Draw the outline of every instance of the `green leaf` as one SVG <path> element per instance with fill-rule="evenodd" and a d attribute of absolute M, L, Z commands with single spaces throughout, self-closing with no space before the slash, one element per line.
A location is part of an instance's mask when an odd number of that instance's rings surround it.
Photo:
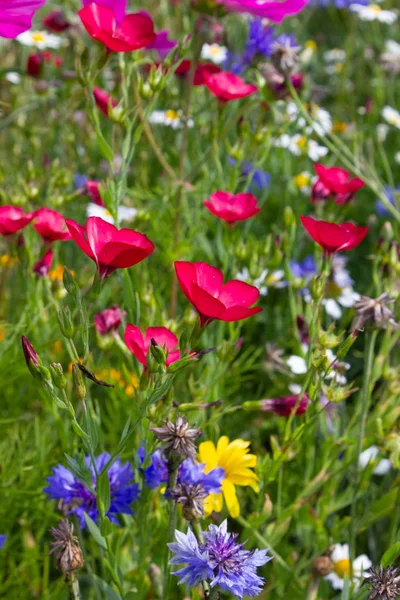
<path fill-rule="evenodd" d="M 380 562 L 381 562 L 382 567 L 386 568 L 387 567 L 393 564 L 394 562 L 400 554 L 400 542 L 397 542 L 389 548 L 383 555 Z"/>
<path fill-rule="evenodd" d="M 96 133 L 97 142 L 99 147 L 100 152 L 103 156 L 108 162 L 112 162 L 113 160 L 113 153 L 112 149 L 107 142 L 101 132 L 97 130 Z"/>
<path fill-rule="evenodd" d="M 97 493 L 102 503 L 103 507 L 104 515 L 106 515 L 110 507 L 111 502 L 110 491 L 110 487 L 109 480 L 108 471 L 103 471 L 100 475 L 97 481 Z"/>
<path fill-rule="evenodd" d="M 341 596 L 341 600 L 350 600 L 350 581 L 347 575 L 345 575 L 344 581 L 344 585 Z"/>
<path fill-rule="evenodd" d="M 97 544 L 105 550 L 107 550 L 107 544 L 105 539 L 102 535 L 99 528 L 98 527 L 95 522 L 91 519 L 87 513 L 84 513 L 84 517 L 90 533 L 95 540 Z"/>
<path fill-rule="evenodd" d="M 366 529 L 372 524 L 376 521 L 389 514 L 391 514 L 396 503 L 397 499 L 398 489 L 393 489 L 384 495 L 378 500 L 371 504 L 367 514 L 365 516 L 361 521 L 360 526 L 360 532 Z"/>
<path fill-rule="evenodd" d="M 94 420 L 91 414 L 90 410 L 88 410 L 87 415 L 87 434 L 88 434 L 92 449 L 95 451 L 98 445 L 98 431 L 97 424 Z"/>
<path fill-rule="evenodd" d="M 101 592 L 103 593 L 107 600 L 121 600 L 121 597 L 115 592 L 113 588 L 102 579 L 98 576 L 94 574 L 91 575 L 94 579 Z"/>
<path fill-rule="evenodd" d="M 72 426 L 75 432 L 79 437 L 88 442 L 90 441 L 90 437 L 89 436 L 80 426 L 76 420 L 74 419 L 72 422 Z"/>

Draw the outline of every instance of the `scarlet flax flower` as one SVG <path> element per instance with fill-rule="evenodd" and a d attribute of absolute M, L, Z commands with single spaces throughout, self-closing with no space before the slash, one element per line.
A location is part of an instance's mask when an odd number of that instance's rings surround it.
<path fill-rule="evenodd" d="M 246 13 L 272 21 L 277 23 L 281 23 L 285 17 L 296 14 L 302 10 L 308 2 L 310 0 L 287 0 L 283 2 L 267 0 L 218 0 L 218 3 L 221 4 L 232 11 Z"/>
<path fill-rule="evenodd" d="M 238 76 L 230 72 L 222 72 L 214 74 L 209 74 L 208 72 L 204 72 L 203 74 L 205 86 L 217 97 L 220 102 L 227 102 L 233 100 L 240 99 L 251 95 L 258 91 L 257 85 L 247 84 Z"/>
<path fill-rule="evenodd" d="M 114 109 L 117 105 L 117 102 L 104 90 L 95 86 L 93 89 L 93 94 L 96 104 L 101 111 L 108 117 L 109 115 L 110 107 Z"/>
<path fill-rule="evenodd" d="M 316 202 L 327 198 L 333 196 L 337 204 L 345 204 L 351 201 L 356 192 L 364 187 L 365 183 L 358 177 L 352 179 L 350 172 L 338 167 L 327 167 L 318 163 L 314 165 L 318 178 L 313 187 L 312 192 L 312 201 Z"/>
<path fill-rule="evenodd" d="M 167 367 L 180 358 L 180 352 L 178 348 L 178 338 L 168 329 L 164 327 L 149 327 L 143 335 L 140 329 L 132 324 L 128 324 L 126 328 L 124 338 L 126 345 L 139 362 L 147 368 L 147 357 L 150 346 L 153 340 L 160 346 L 165 349 L 167 357 L 166 362 Z"/>
<path fill-rule="evenodd" d="M 200 321 L 202 327 L 216 319 L 228 322 L 233 322 L 245 319 L 262 311 L 261 307 L 251 307 L 259 299 L 260 293 L 257 288 L 242 281 L 234 280 L 224 283 L 223 273 L 218 269 L 203 262 L 197 262 L 175 261 L 175 268 L 179 283 L 183 293 L 199 313 Z"/>
<path fill-rule="evenodd" d="M 45 2 L 45 0 L 1 0 L 0 21 L 0 37 L 14 38 L 31 28 L 33 18 L 36 12 Z"/>
<path fill-rule="evenodd" d="M 121 324 L 122 320 L 122 311 L 118 305 L 114 305 L 110 308 L 106 309 L 101 312 L 97 313 L 94 318 L 94 322 L 96 329 L 100 335 L 105 335 L 113 331 L 116 331 Z"/>
<path fill-rule="evenodd" d="M 304 227 L 313 240 L 321 246 L 325 253 L 329 255 L 341 251 L 347 251 L 356 248 L 364 239 L 369 229 L 368 227 L 357 226 L 349 222 L 345 222 L 339 225 L 329 222 L 315 219 L 311 217 L 301 216 L 300 218 Z"/>
<path fill-rule="evenodd" d="M 26 227 L 32 220 L 35 213 L 32 212 L 24 213 L 21 208 L 9 205 L 0 207 L 0 234 L 4 236 L 12 235 Z"/>
<path fill-rule="evenodd" d="M 101 197 L 100 191 L 99 188 L 99 182 L 94 180 L 87 180 L 85 184 L 85 191 L 92 201 L 93 202 L 99 206 L 100 206 L 104 207 L 104 203 Z"/>
<path fill-rule="evenodd" d="M 51 248 L 47 250 L 47 251 L 41 259 L 34 264 L 33 270 L 36 274 L 42 277 L 46 276 L 49 272 L 52 264 L 53 252 Z"/>
<path fill-rule="evenodd" d="M 231 193 L 222 191 L 217 191 L 211 195 L 209 200 L 204 201 L 204 204 L 211 213 L 230 224 L 234 223 L 238 221 L 243 221 L 249 219 L 259 213 L 261 209 L 257 204 L 257 200 L 251 193 L 240 193 L 235 195 Z"/>
<path fill-rule="evenodd" d="M 120 229 L 98 217 L 89 217 L 85 228 L 72 220 L 66 220 L 66 225 L 74 240 L 82 251 L 92 260 L 96 263 L 99 275 L 103 280 L 118 268 L 127 268 L 136 265 L 150 255 L 154 249 L 153 243 L 144 235 L 130 229 Z"/>
<path fill-rule="evenodd" d="M 156 39 L 153 22 L 149 15 L 142 13 L 134 13 L 126 15 L 121 10 L 116 11 L 114 5 L 116 4 L 121 5 L 121 2 L 90 2 L 84 1 L 84 7 L 78 13 L 85 28 L 92 38 L 104 44 L 110 51 L 119 52 L 128 52 L 146 47 Z"/>
<path fill-rule="evenodd" d="M 62 214 L 52 209 L 42 208 L 35 212 L 34 228 L 41 236 L 46 243 L 51 243 L 55 241 L 65 241 L 70 240 L 72 236 L 66 228 L 65 220 Z"/>
<path fill-rule="evenodd" d="M 296 406 L 297 406 L 295 414 L 296 416 L 300 416 L 305 413 L 310 402 L 309 396 L 305 392 L 299 401 L 298 394 L 270 399 L 260 400 L 260 406 L 261 410 L 267 412 L 272 412 L 283 417 L 289 417 Z"/>
<path fill-rule="evenodd" d="M 60 33 L 66 30 L 70 27 L 70 22 L 66 18 L 62 10 L 54 10 L 47 15 L 43 20 L 43 26 L 50 31 L 54 33 Z"/>

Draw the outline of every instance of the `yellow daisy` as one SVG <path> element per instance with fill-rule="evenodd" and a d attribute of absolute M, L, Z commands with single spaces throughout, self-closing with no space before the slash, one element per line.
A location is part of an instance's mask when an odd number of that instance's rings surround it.
<path fill-rule="evenodd" d="M 235 485 L 244 486 L 250 486 L 257 493 L 259 489 L 257 482 L 259 479 L 251 469 L 255 467 L 257 462 L 257 457 L 249 452 L 250 442 L 241 439 L 237 439 L 231 442 L 227 436 L 223 436 L 218 440 L 216 448 L 213 442 L 209 441 L 204 442 L 199 445 L 199 461 L 205 464 L 204 471 L 207 473 L 216 468 L 223 468 L 225 472 L 225 477 L 222 482 L 222 493 L 217 494 L 213 493 L 208 496 L 204 507 L 206 517 L 213 512 L 220 512 L 223 507 L 224 498 L 230 515 L 234 518 L 238 517 L 240 513 L 240 507 L 236 492 Z"/>

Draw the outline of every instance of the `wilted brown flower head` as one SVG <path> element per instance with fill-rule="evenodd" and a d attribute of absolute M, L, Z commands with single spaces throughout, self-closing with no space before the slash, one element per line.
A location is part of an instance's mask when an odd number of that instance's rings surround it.
<path fill-rule="evenodd" d="M 385 292 L 375 299 L 370 298 L 366 296 L 362 296 L 355 304 L 355 311 L 356 315 L 353 321 L 352 330 L 361 329 L 368 324 L 380 328 L 384 328 L 388 325 L 390 325 L 397 328 L 399 326 L 394 319 L 394 314 L 387 306 L 388 304 L 393 303 L 396 299 L 389 297 L 389 293 Z"/>
<path fill-rule="evenodd" d="M 164 427 L 149 428 L 159 440 L 163 443 L 166 454 L 171 454 L 180 455 L 184 457 L 191 457 L 194 461 L 196 458 L 196 448 L 194 444 L 194 440 L 201 435 L 201 431 L 195 428 L 191 428 L 186 419 L 182 417 L 178 417 L 176 423 L 172 423 L 168 418 Z"/>
<path fill-rule="evenodd" d="M 178 484 L 174 489 L 169 492 L 171 497 L 177 502 L 183 505 L 182 514 L 186 520 L 190 521 L 198 519 L 204 516 L 204 503 L 208 495 L 208 493 L 201 484 L 192 485 Z"/>
<path fill-rule="evenodd" d="M 314 558 L 312 562 L 312 570 L 314 574 L 319 577 L 323 577 L 329 574 L 333 569 L 333 564 L 330 556 L 326 555 L 321 555 Z"/>
<path fill-rule="evenodd" d="M 370 586 L 370 593 L 367 600 L 394 600 L 400 596 L 400 569 L 393 567 L 384 568 L 380 566 L 378 567 L 372 567 L 369 571 L 369 575 L 364 579 L 363 584 Z"/>
<path fill-rule="evenodd" d="M 55 541 L 50 543 L 52 547 L 50 554 L 55 553 L 55 557 L 57 562 L 57 566 L 65 576 L 74 571 L 80 569 L 84 565 L 84 561 L 78 538 L 73 535 L 73 525 L 67 520 L 64 521 L 60 521 L 57 528 L 51 528 L 50 532 Z"/>
<path fill-rule="evenodd" d="M 290 74 L 297 68 L 299 61 L 299 57 L 300 47 L 296 45 L 292 45 L 292 41 L 288 36 L 281 42 L 274 42 L 272 45 L 272 63 L 279 73 L 286 75 Z"/>

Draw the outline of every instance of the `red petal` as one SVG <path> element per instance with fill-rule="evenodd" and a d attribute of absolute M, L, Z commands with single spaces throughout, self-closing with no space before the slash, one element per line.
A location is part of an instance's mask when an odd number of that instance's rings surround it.
<path fill-rule="evenodd" d="M 165 347 L 168 353 L 166 364 L 167 366 L 180 358 L 180 352 L 176 349 L 178 345 L 179 341 L 176 335 L 171 332 L 168 328 L 162 327 L 149 327 L 146 332 L 145 337 L 145 343 L 146 353 L 151 343 L 152 337 L 161 347 Z"/>
<path fill-rule="evenodd" d="M 260 292 L 256 287 L 241 281 L 233 280 L 224 285 L 218 298 L 224 305 L 226 309 L 231 307 L 242 306 L 248 307 L 255 303 L 260 298 Z"/>
<path fill-rule="evenodd" d="M 124 336 L 124 340 L 127 346 L 137 359 L 141 363 L 146 366 L 147 362 L 146 357 L 147 352 L 145 348 L 145 345 L 142 333 L 139 328 L 131 324 L 127 324 Z"/>
<path fill-rule="evenodd" d="M 99 39 L 99 35 L 102 33 L 107 33 L 112 36 L 117 26 L 113 10 L 111 8 L 97 4 L 93 2 L 88 6 L 80 10 L 78 13 L 85 28 L 89 34 L 94 39 Z"/>
<path fill-rule="evenodd" d="M 153 42 L 156 38 L 153 21 L 150 17 L 139 13 L 135 13 L 126 16 L 117 28 L 114 34 L 114 39 L 126 45 L 127 50 L 119 50 L 122 51 L 129 51 L 139 49 L 147 46 Z"/>
<path fill-rule="evenodd" d="M 80 249 L 91 259 L 96 262 L 96 259 L 94 255 L 86 238 L 86 229 L 74 221 L 67 218 L 66 223 L 67 227 L 72 237 Z"/>
<path fill-rule="evenodd" d="M 89 217 L 86 224 L 87 239 L 92 250 L 98 261 L 108 264 L 108 261 L 100 260 L 100 254 L 104 246 L 115 238 L 118 231 L 115 226 L 105 221 L 99 217 Z"/>
<path fill-rule="evenodd" d="M 207 317 L 218 318 L 218 316 L 224 312 L 225 308 L 223 304 L 217 299 L 202 288 L 194 282 L 192 282 L 191 287 L 191 301 L 192 303 L 198 311 L 198 312 Z"/>
<path fill-rule="evenodd" d="M 233 307 L 229 308 L 219 317 L 219 320 L 226 322 L 235 322 L 241 320 L 246 319 L 262 311 L 262 308 L 258 306 L 256 307 L 250 308 L 238 306 Z"/>
<path fill-rule="evenodd" d="M 188 300 L 192 303 L 191 288 L 191 283 L 196 280 L 196 273 L 195 269 L 194 264 L 186 261 L 176 261 L 174 264 L 175 269 L 179 284 L 183 293 Z"/>
<path fill-rule="evenodd" d="M 193 264 L 196 274 L 195 280 L 200 288 L 204 289 L 207 293 L 215 297 L 219 294 L 222 288 L 223 284 L 223 273 L 218 269 L 206 263 L 202 262 L 194 262 Z"/>

